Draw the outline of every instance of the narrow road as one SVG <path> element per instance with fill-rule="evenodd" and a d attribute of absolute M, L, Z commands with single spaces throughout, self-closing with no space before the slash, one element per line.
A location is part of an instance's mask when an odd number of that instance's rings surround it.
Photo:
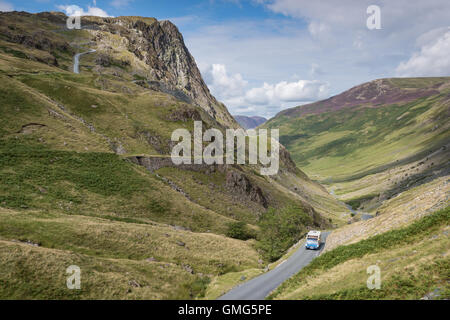
<path fill-rule="evenodd" d="M 92 49 L 86 52 L 80 53 L 79 53 L 74 56 L 74 60 L 73 71 L 74 73 L 78 74 L 80 73 L 79 68 L 79 60 L 81 56 L 87 54 L 92 53 L 97 51 L 93 49 Z"/>
<path fill-rule="evenodd" d="M 313 259 L 317 257 L 324 248 L 326 238 L 330 232 L 322 232 L 322 244 L 319 250 L 306 250 L 303 244 L 299 249 L 284 262 L 272 270 L 236 287 L 218 299 L 221 300 L 262 300 L 267 297 L 270 293 L 286 280 L 293 276 L 310 263 Z"/>
<path fill-rule="evenodd" d="M 351 206 L 345 203 L 343 203 L 349 210 L 349 211 L 355 215 L 359 214 L 357 213 L 360 212 L 361 214 L 361 220 L 365 221 L 369 220 L 373 218 L 373 215 L 371 215 L 366 213 L 354 210 Z"/>
<path fill-rule="evenodd" d="M 351 206 L 344 202 L 340 200 L 339 199 L 335 194 L 334 189 L 330 190 L 330 194 L 335 197 L 336 200 L 340 202 L 347 207 L 351 214 L 357 215 L 359 212 L 361 215 L 361 220 L 366 221 L 371 219 L 375 217 L 374 216 L 370 214 L 367 213 L 354 210 Z"/>

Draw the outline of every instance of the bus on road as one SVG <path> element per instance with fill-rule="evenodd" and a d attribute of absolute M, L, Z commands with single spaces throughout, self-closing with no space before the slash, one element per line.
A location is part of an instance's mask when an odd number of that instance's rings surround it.
<path fill-rule="evenodd" d="M 307 235 L 305 247 L 307 248 L 305 249 L 312 249 L 316 250 L 320 248 L 321 238 L 321 232 L 319 231 L 310 231 Z"/>

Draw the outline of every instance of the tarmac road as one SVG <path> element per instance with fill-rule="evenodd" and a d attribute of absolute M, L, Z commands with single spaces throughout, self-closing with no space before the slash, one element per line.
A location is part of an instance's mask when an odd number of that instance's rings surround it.
<path fill-rule="evenodd" d="M 286 261 L 279 265 L 274 269 L 268 272 L 250 280 L 234 288 L 218 299 L 221 300 L 262 300 L 270 294 L 275 289 L 286 280 L 293 276 L 310 263 L 314 258 L 318 256 L 325 246 L 325 241 L 329 233 L 330 232 L 322 232 L 322 243 L 319 250 L 308 250 L 302 245 L 298 248 L 296 252 L 289 257 Z"/>
<path fill-rule="evenodd" d="M 79 60 L 81 56 L 87 54 L 92 53 L 97 51 L 93 49 L 90 50 L 86 52 L 80 53 L 79 53 L 74 56 L 74 61 L 73 72 L 77 74 L 81 73 L 80 72 L 79 69 Z"/>

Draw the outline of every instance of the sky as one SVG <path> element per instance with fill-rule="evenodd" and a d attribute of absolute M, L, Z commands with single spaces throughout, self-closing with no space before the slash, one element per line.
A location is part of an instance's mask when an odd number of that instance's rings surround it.
<path fill-rule="evenodd" d="M 187 46 L 194 57 L 211 92 L 235 115 L 256 115 L 270 118 L 284 109 L 324 99 L 371 80 L 390 77 L 437 76 L 450 76 L 450 0 L 315 0 L 99 0 L 95 1 L 55 0 L 0 0 L 0 12 L 13 10 L 30 12 L 53 11 L 63 11 L 70 13 L 80 9 L 83 15 L 112 16 L 122 16 L 127 15 L 153 17 L 174 22 L 183 34 Z M 379 13 L 368 8 L 373 5 L 379 7 Z"/>

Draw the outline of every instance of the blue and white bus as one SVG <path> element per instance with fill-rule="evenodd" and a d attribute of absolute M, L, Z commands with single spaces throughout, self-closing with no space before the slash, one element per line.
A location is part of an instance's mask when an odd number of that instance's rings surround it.
<path fill-rule="evenodd" d="M 316 250 L 320 248 L 321 238 L 321 232 L 319 231 L 310 231 L 307 235 L 306 239 L 306 243 L 305 245 L 306 249 L 312 249 Z"/>

